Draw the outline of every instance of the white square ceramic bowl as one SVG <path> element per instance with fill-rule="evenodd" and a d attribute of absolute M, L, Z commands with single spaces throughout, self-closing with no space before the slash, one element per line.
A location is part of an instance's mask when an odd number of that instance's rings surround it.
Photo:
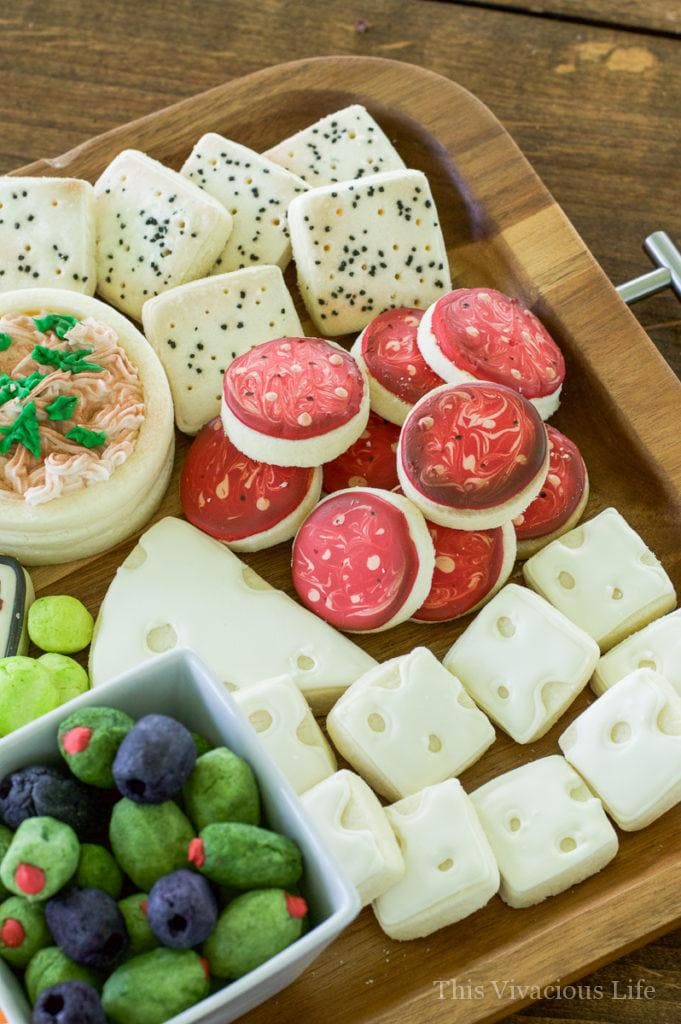
<path fill-rule="evenodd" d="M 100 686 L 0 740 L 0 777 L 29 764 L 61 761 L 57 744 L 57 725 L 69 713 L 83 706 L 104 705 L 118 708 L 137 718 L 150 713 L 163 713 L 175 717 L 216 745 L 226 745 L 250 763 L 258 780 L 267 819 L 272 828 L 294 839 L 302 850 L 305 870 L 301 888 L 310 906 L 311 929 L 295 943 L 247 975 L 220 990 L 173 1018 L 167 1024 L 228 1024 L 288 986 L 358 914 L 360 906 L 356 891 L 323 847 L 292 788 L 261 745 L 256 734 L 226 690 L 191 651 L 179 650 L 156 658 L 110 682 Z M 30 1024 L 31 1012 L 19 981 L 5 962 L 0 960 L 0 1006 L 10 1024 Z"/>

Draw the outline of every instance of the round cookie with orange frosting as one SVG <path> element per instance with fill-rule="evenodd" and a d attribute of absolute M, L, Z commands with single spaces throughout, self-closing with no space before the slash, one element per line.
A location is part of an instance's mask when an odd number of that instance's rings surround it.
<path fill-rule="evenodd" d="M 371 412 L 365 429 L 359 439 L 343 453 L 323 467 L 323 489 L 327 494 L 350 487 L 367 486 L 391 490 L 397 486 L 396 454 L 399 440 L 399 428 L 394 424 Z"/>
<path fill-rule="evenodd" d="M 573 529 L 579 521 L 585 510 L 589 495 L 589 483 L 587 469 L 577 445 L 558 430 L 549 425 L 547 429 L 549 448 L 549 468 L 546 478 L 539 494 L 524 512 L 520 513 L 513 521 L 517 538 L 518 557 L 522 559 L 529 558 L 547 544 Z"/>
<path fill-rule="evenodd" d="M 432 370 L 421 354 L 417 342 L 419 325 L 425 312 L 418 308 L 402 307 L 380 313 L 360 334 L 350 350 L 368 375 L 372 409 L 383 418 L 401 427 L 412 406 L 427 393 L 445 381 Z"/>
<path fill-rule="evenodd" d="M 236 551 L 258 551 L 291 539 L 300 525 L 318 501 L 321 493 L 322 473 L 321 468 L 284 467 L 258 462 L 241 453 L 225 435 L 222 420 L 218 417 L 203 428 L 192 444 L 183 466 L 180 489 L 183 512 L 192 524 Z"/>
<path fill-rule="evenodd" d="M 445 385 L 428 394 L 414 406 L 402 427 L 397 464 L 400 483 L 405 495 L 414 502 L 428 520 L 442 526 L 468 530 L 491 529 L 505 524 L 524 511 L 540 491 L 548 471 L 549 455 L 546 429 L 535 407 L 517 392 L 497 384 L 477 382 L 463 385 Z"/>
<path fill-rule="evenodd" d="M 366 376 L 350 353 L 335 343 L 312 337 L 286 337 L 259 344 L 232 361 L 225 372 L 221 412 L 225 432 L 237 448 L 252 459 L 280 466 L 314 467 L 336 458 L 359 438 L 366 426 L 369 413 L 369 388 Z"/>
<path fill-rule="evenodd" d="M 490 288 L 467 288 L 451 291 L 432 304 L 423 316 L 418 329 L 418 345 L 425 362 L 447 382 L 458 384 L 476 380 L 496 382 L 516 390 L 534 404 L 543 419 L 550 417 L 558 407 L 565 374 L 565 363 L 559 347 L 539 319 L 517 299 Z"/>
<path fill-rule="evenodd" d="M 316 507 L 298 531 L 293 545 L 292 562 L 293 584 L 304 605 L 338 629 L 354 632 L 376 632 L 392 627 L 411 617 L 428 595 L 434 570 L 434 550 L 425 520 L 416 507 L 402 495 L 374 488 L 352 488 L 331 494 Z"/>
<path fill-rule="evenodd" d="M 144 525 L 160 501 L 169 479 L 174 451 L 173 413 L 169 387 L 159 360 L 142 335 L 125 317 L 94 298 L 57 289 L 29 289 L 0 295 L 0 548 L 27 564 L 46 564 L 88 556 L 111 547 Z"/>

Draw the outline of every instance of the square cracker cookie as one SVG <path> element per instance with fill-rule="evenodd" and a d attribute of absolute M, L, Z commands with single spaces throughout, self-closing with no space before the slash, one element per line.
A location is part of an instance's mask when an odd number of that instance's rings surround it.
<path fill-rule="evenodd" d="M 213 268 L 213 273 L 223 273 L 259 264 L 275 264 L 285 269 L 292 255 L 287 220 L 288 205 L 294 197 L 309 188 L 304 181 L 261 155 L 216 133 L 209 133 L 200 138 L 180 172 L 224 205 L 234 219 L 232 231 L 225 247 Z"/>
<path fill-rule="evenodd" d="M 223 374 L 231 360 L 260 342 L 286 336 L 302 336 L 302 327 L 279 267 L 261 266 L 205 278 L 167 291 L 145 303 L 142 313 L 145 334 L 161 359 L 170 383 L 178 428 L 185 433 L 194 434 L 220 411 Z"/>
<path fill-rule="evenodd" d="M 201 277 L 209 271 L 225 245 L 232 226 L 232 217 L 222 205 L 180 174 L 136 150 L 125 150 L 116 157 L 96 182 L 97 254 L 98 291 L 108 302 L 139 321 L 146 300 L 170 288 Z"/>
<path fill-rule="evenodd" d="M 93 296 L 96 284 L 95 243 L 95 192 L 90 182 L 69 178 L 3 177 L 0 181 L 0 291 L 39 287 L 63 288 Z"/>
<path fill-rule="evenodd" d="M 362 105 L 351 105 L 321 119 L 266 151 L 263 155 L 297 175 L 314 187 L 355 179 L 382 172 L 404 168 L 404 162 L 378 124 Z"/>
<path fill-rule="evenodd" d="M 294 199 L 289 208 L 289 226 L 300 289 L 310 316 L 323 335 L 334 336 L 361 330 L 377 315 L 386 309 L 404 306 L 426 308 L 451 287 L 446 249 L 428 180 L 419 170 L 402 170 L 373 175 L 362 180 L 314 189 Z"/>

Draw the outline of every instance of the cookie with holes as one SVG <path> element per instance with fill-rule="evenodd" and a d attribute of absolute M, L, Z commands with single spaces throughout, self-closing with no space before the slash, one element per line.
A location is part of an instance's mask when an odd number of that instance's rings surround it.
<path fill-rule="evenodd" d="M 460 683 L 426 647 L 417 647 L 410 653 L 384 662 L 352 684 L 332 709 L 327 719 L 327 729 L 336 748 L 373 789 L 390 800 L 398 800 L 428 786 L 459 774 L 478 760 L 494 741 L 495 733 L 486 715 L 477 708 Z"/>
<path fill-rule="evenodd" d="M 289 206 L 289 226 L 300 291 L 309 314 L 320 333 L 326 336 L 334 336 L 362 330 L 373 318 L 387 309 L 409 306 L 424 309 L 451 287 L 447 254 L 438 216 L 428 180 L 422 172 L 410 169 L 371 175 L 358 181 L 348 181 L 312 189 L 294 199 Z"/>
<path fill-rule="evenodd" d="M 490 529 L 504 525 L 525 510 L 538 495 L 549 471 L 549 454 L 546 430 L 536 409 L 518 393 L 498 384 L 477 382 L 463 385 L 446 384 L 429 393 L 413 407 L 402 427 L 397 460 L 398 476 L 405 495 L 418 506 L 428 520 L 442 526 L 467 530 Z"/>
<path fill-rule="evenodd" d="M 681 611 L 677 610 L 654 621 L 644 628 L 628 637 L 600 658 L 591 681 L 592 690 L 599 696 L 621 679 L 640 668 L 653 669 L 665 677 L 681 695 Z"/>
<path fill-rule="evenodd" d="M 323 488 L 326 494 L 351 487 L 366 486 L 388 490 L 395 488 L 398 483 L 396 464 L 396 454 L 399 438 L 399 428 L 394 424 L 371 412 L 365 429 L 358 440 L 334 460 L 325 464 L 323 468 Z"/>
<path fill-rule="evenodd" d="M 103 172 L 95 184 L 97 243 L 97 290 L 105 300 L 136 320 L 141 319 L 142 305 L 150 298 L 167 289 L 201 277 L 208 273 L 224 248 L 232 228 L 232 217 L 223 205 L 184 176 L 137 150 L 130 149 L 120 152 Z"/>
<path fill-rule="evenodd" d="M 202 429 L 187 454 L 181 475 L 180 490 L 183 513 L 192 524 L 236 551 L 258 551 L 291 539 L 300 525 L 318 502 L 322 484 L 321 468 L 281 467 L 255 461 L 238 450 L 225 434 L 221 419 L 217 417 Z"/>
<path fill-rule="evenodd" d="M 238 449 L 251 458 L 280 466 L 312 467 L 333 460 L 359 438 L 366 426 L 369 414 L 369 391 L 366 377 L 352 356 L 337 344 L 319 338 L 282 337 L 258 346 L 241 355 L 230 364 L 224 377 L 222 404 L 222 420 L 226 433 Z"/>
<path fill-rule="evenodd" d="M 513 520 L 517 541 L 517 551 L 519 559 L 527 559 L 549 543 L 573 529 L 582 517 L 589 498 L 589 481 L 585 463 L 576 444 L 552 426 L 547 425 L 549 452 L 549 466 L 546 478 L 539 494 L 529 506 Z"/>
<path fill-rule="evenodd" d="M 626 676 L 588 707 L 561 735 L 559 744 L 566 758 L 600 798 L 611 817 L 624 831 L 635 831 L 646 827 L 681 801 L 681 697 L 666 679 L 651 669 L 642 668 Z"/>
<path fill-rule="evenodd" d="M 397 840 L 382 806 L 375 794 L 363 779 L 347 769 L 342 769 L 319 783 L 303 794 L 301 801 L 328 849 L 343 866 L 348 877 L 357 889 L 363 907 L 372 902 L 398 882 L 404 874 L 405 865 Z"/>
<path fill-rule="evenodd" d="M 428 392 L 444 383 L 443 378 L 436 374 L 425 361 L 418 347 L 417 340 L 418 328 L 424 313 L 422 309 L 411 307 L 403 307 L 388 310 L 378 315 L 364 329 L 354 343 L 351 350 L 360 364 L 366 371 L 369 379 L 372 409 L 387 420 L 401 426 L 413 405 Z"/>
<path fill-rule="evenodd" d="M 543 420 L 552 415 L 558 407 L 565 374 L 565 363 L 560 349 L 539 319 L 518 300 L 493 289 L 483 288 L 457 289 L 438 299 L 428 308 L 418 327 L 418 345 L 424 359 L 431 369 L 445 380 L 457 384 L 478 380 L 491 381 L 514 389 L 534 404 Z"/>
<path fill-rule="evenodd" d="M 234 698 L 255 729 L 261 742 L 296 792 L 301 794 L 336 771 L 336 758 L 301 691 L 290 676 L 282 676 L 255 684 L 234 693 Z"/>
<path fill-rule="evenodd" d="M 404 857 L 406 869 L 402 879 L 373 903 L 378 922 L 389 937 L 399 940 L 420 938 L 463 919 L 485 906 L 498 890 L 500 881 L 499 872 L 491 849 L 470 799 L 456 779 L 448 779 L 404 799 L 386 808 L 386 813 L 397 836 Z"/>
<path fill-rule="evenodd" d="M 302 334 L 302 327 L 280 269 L 275 266 L 257 266 L 190 282 L 167 290 L 144 303 L 142 317 L 146 337 L 159 356 L 168 377 L 173 397 L 176 424 L 182 432 L 193 435 L 220 412 L 223 375 L 231 361 L 257 344 L 284 336 Z"/>
<path fill-rule="evenodd" d="M 593 671 L 599 656 L 598 646 L 586 633 L 531 590 L 509 583 L 482 609 L 451 647 L 444 659 L 444 665 L 461 681 L 478 705 L 506 732 L 518 743 L 530 743 L 545 735 L 585 687 Z"/>
<path fill-rule="evenodd" d="M 384 630 L 405 621 L 421 606 L 430 588 L 434 566 L 434 551 L 425 520 L 416 507 L 402 495 L 374 488 L 349 488 L 326 497 L 313 511 L 296 534 L 292 556 L 292 577 L 294 586 L 303 604 L 336 628 L 356 632 L 374 632 Z"/>
<path fill-rule="evenodd" d="M 563 757 L 553 755 L 529 763 L 495 778 L 472 793 L 471 798 L 498 864 L 501 876 L 500 896 L 510 907 L 521 908 L 532 906 L 560 893 L 602 870 L 618 853 L 618 839 L 600 801 Z"/>
<path fill-rule="evenodd" d="M 523 570 L 526 582 L 570 619 L 593 637 L 604 652 L 633 633 L 676 606 L 676 594 L 671 580 L 656 556 L 616 509 L 608 508 L 542 549 L 525 563 Z"/>

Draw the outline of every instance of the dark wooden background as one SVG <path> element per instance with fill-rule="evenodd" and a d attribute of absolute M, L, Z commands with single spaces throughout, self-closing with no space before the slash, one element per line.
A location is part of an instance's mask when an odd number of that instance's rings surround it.
<path fill-rule="evenodd" d="M 109 0 L 0 0 L 0 173 L 39 157 L 57 155 L 92 135 L 262 66 L 309 56 L 339 53 L 384 56 L 420 64 L 457 80 L 488 104 L 511 132 L 614 282 L 633 277 L 650 266 L 640 247 L 645 234 L 662 227 L 681 243 L 681 0 L 467 0 L 463 3 L 422 0 Z M 600 1022 L 604 1024 L 681 1024 L 681 932 L 676 932 L 583 980 L 593 997 L 545 1000 L 510 1019 L 514 1022 Z M 672 366 L 681 376 L 681 305 L 669 293 L 642 302 L 636 309 L 640 319 Z M 654 999 L 612 997 L 640 981 L 655 988 Z M 442 1003 L 442 1022 L 456 1022 L 456 1003 Z"/>

